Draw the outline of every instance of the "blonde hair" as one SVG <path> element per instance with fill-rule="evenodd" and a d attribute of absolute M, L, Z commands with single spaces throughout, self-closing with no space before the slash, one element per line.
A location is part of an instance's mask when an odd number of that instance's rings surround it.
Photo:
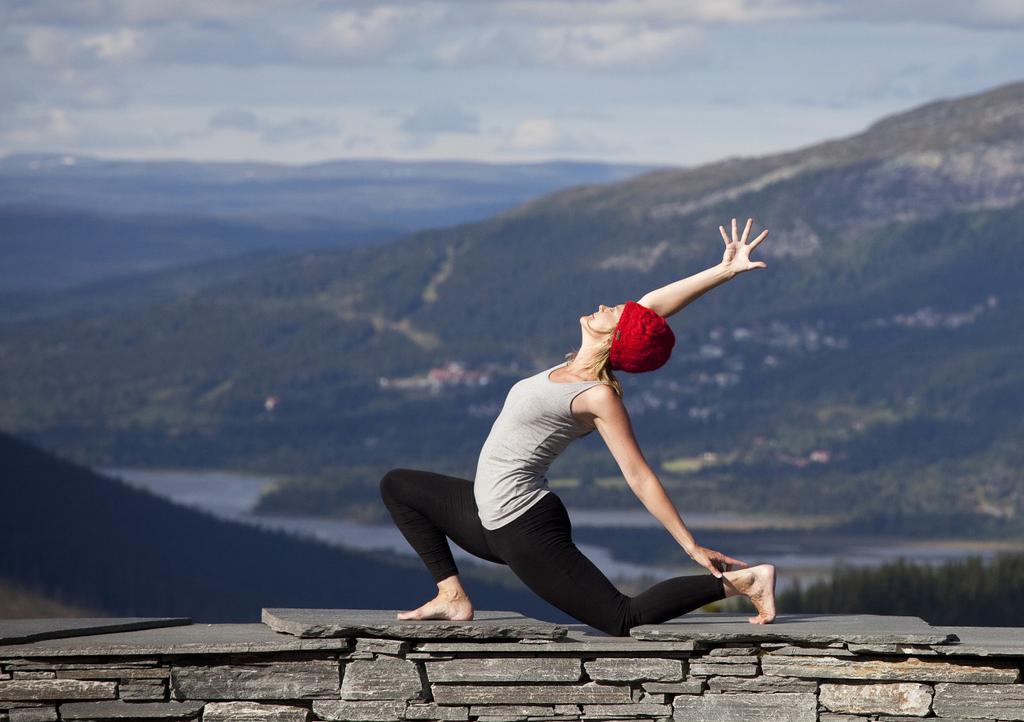
<path fill-rule="evenodd" d="M 614 332 L 614 328 L 607 336 L 590 363 L 585 367 L 595 375 L 597 380 L 604 382 L 611 386 L 621 400 L 624 395 L 624 389 L 615 375 L 610 363 L 610 350 Z M 576 357 L 579 350 L 573 350 L 565 355 L 566 360 L 572 362 Z"/>

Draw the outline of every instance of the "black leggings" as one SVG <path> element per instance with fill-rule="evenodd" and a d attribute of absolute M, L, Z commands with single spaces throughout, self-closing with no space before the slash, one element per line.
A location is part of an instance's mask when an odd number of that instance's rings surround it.
<path fill-rule="evenodd" d="M 380 481 L 381 496 L 400 531 L 421 558 L 437 582 L 459 573 L 446 537 L 477 557 L 508 566 L 534 593 L 572 617 L 612 636 L 628 636 L 632 626 L 665 622 L 726 596 L 723 580 L 711 574 L 682 576 L 661 581 L 634 597 L 623 594 L 572 542 L 570 518 L 560 498 L 550 491 L 522 515 L 496 530 L 485 529 L 479 520 L 472 481 L 426 471 L 399 468 L 390 470 Z"/>

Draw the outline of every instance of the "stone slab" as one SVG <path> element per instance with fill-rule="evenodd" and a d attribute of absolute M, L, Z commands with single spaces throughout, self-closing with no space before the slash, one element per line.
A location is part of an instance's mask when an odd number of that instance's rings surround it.
<path fill-rule="evenodd" d="M 276 705 L 247 701 L 230 701 L 228 702 L 209 702 L 204 705 L 202 712 L 202 722 L 307 722 L 310 713 L 306 708 L 290 705 Z"/>
<path fill-rule="evenodd" d="M 474 620 L 464 621 L 436 620 L 398 620 L 395 615 L 401 610 L 353 609 L 339 609 L 263 608 L 261 621 L 274 631 L 303 638 L 374 637 L 409 639 L 435 638 L 454 639 L 561 639 L 568 631 L 566 626 L 529 618 L 512 611 L 475 611 Z"/>
<path fill-rule="evenodd" d="M 629 685 L 606 685 L 593 682 L 572 684 L 489 684 L 485 685 L 471 684 L 431 684 L 431 690 L 434 702 L 441 705 L 528 704 L 604 704 L 627 703 L 631 701 Z"/>
<path fill-rule="evenodd" d="M 175 699 L 194 699 L 231 701 L 240 700 L 292 700 L 326 698 L 337 698 L 340 685 L 339 662 L 332 660 L 274 660 L 248 663 L 213 665 L 174 665 L 171 671 L 170 688 Z"/>
<path fill-rule="evenodd" d="M 0 645 L 19 644 L 46 639 L 55 639 L 87 635 L 186 625 L 192 624 L 189 617 L 158 617 L 154 618 L 138 617 L 112 618 L 50 618 L 28 619 L 0 619 Z"/>
<path fill-rule="evenodd" d="M 701 647 L 692 641 L 644 641 L 628 636 L 613 636 L 597 633 L 587 625 L 577 624 L 567 624 L 567 635 L 557 640 L 529 639 L 508 642 L 496 641 L 478 641 L 474 642 L 458 641 L 429 641 L 415 642 L 412 648 L 417 652 L 443 653 L 466 652 L 482 652 L 508 654 L 525 653 L 531 654 L 551 652 L 555 653 L 624 652 L 691 652 Z"/>
<path fill-rule="evenodd" d="M 56 706 L 51 706 L 26 707 L 9 709 L 8 714 L 10 722 L 56 722 L 58 718 Z"/>
<path fill-rule="evenodd" d="M 277 633 L 260 623 L 245 624 L 200 624 L 50 640 L 43 640 L 24 644 L 0 646 L 0 660 L 11 658 L 67 656 L 102 656 L 106 655 L 135 656 L 178 654 L 211 654 L 319 650 L 350 650 L 354 643 L 349 639 L 305 639 Z"/>
<path fill-rule="evenodd" d="M 935 645 L 931 648 L 944 655 L 995 656 L 1018 657 L 1024 656 L 1024 627 L 999 627 L 969 626 L 959 627 L 936 626 L 935 629 L 953 634 L 959 638 L 959 642 Z"/>
<path fill-rule="evenodd" d="M 112 701 L 64 703 L 59 706 L 61 720 L 113 720 L 117 719 L 132 720 L 154 719 L 177 720 L 198 718 L 204 703 L 200 701 L 174 702 L 124 702 L 116 699 Z"/>
<path fill-rule="evenodd" d="M 908 616 L 824 614 L 779 614 L 772 624 L 752 624 L 747 621 L 749 613 L 692 613 L 660 624 L 640 625 L 632 628 L 629 636 L 645 640 L 691 640 L 704 643 L 732 641 L 849 642 L 864 644 L 899 643 L 933 645 L 956 640 L 956 633 L 937 630 L 918 617 Z"/>

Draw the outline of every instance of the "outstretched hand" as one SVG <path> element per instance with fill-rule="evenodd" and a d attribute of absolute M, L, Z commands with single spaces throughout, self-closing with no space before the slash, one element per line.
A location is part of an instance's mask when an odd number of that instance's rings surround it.
<path fill-rule="evenodd" d="M 722 264 L 728 270 L 738 273 L 758 268 L 764 268 L 768 266 L 762 261 L 752 262 L 749 258 L 750 253 L 768 234 L 768 229 L 764 230 L 748 244 L 747 240 L 751 229 L 753 218 L 748 218 L 741 238 L 737 233 L 737 219 L 733 218 L 731 224 L 731 239 L 722 225 L 718 226 L 725 244 L 725 249 Z"/>
<path fill-rule="evenodd" d="M 695 561 L 709 570 L 716 577 L 722 577 L 722 571 L 731 571 L 730 567 L 739 568 L 744 568 L 749 567 L 749 564 L 740 560 L 736 559 L 717 551 L 704 547 L 699 545 L 688 551 L 689 556 Z"/>

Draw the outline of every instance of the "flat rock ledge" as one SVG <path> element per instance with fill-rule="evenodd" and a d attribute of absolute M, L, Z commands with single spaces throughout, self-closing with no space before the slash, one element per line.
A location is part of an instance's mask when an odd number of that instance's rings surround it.
<path fill-rule="evenodd" d="M 496 611 L 476 611 L 472 621 L 425 620 L 405 621 L 396 619 L 397 610 L 351 609 L 299 609 L 289 608 L 273 609 L 263 608 L 261 618 L 263 623 L 276 631 L 306 638 L 344 637 L 367 636 L 396 638 L 497 639 L 560 639 L 568 632 L 567 627 L 528 618 L 514 612 Z"/>
<path fill-rule="evenodd" d="M 664 624 L 635 627 L 629 637 L 610 637 L 581 624 L 557 625 L 507 612 L 478 612 L 475 620 L 457 623 L 400 622 L 391 610 L 294 610 L 264 610 L 264 617 L 290 629 L 277 632 L 268 624 L 154 624 L 126 630 L 113 621 L 86 635 L 65 620 L 34 620 L 34 641 L 23 641 L 28 620 L 0 620 L 0 669 L 0 722 L 56 722 L 60 720 L 183 720 L 191 722 L 269 722 L 445 720 L 490 722 L 656 720 L 660 722 L 904 722 L 921 719 L 999 722 L 1024 718 L 1024 627 L 932 627 L 919 618 L 871 615 L 780 615 L 773 625 L 750 625 L 744 615 L 693 613 Z M 53 637 L 72 629 L 73 636 Z"/>

